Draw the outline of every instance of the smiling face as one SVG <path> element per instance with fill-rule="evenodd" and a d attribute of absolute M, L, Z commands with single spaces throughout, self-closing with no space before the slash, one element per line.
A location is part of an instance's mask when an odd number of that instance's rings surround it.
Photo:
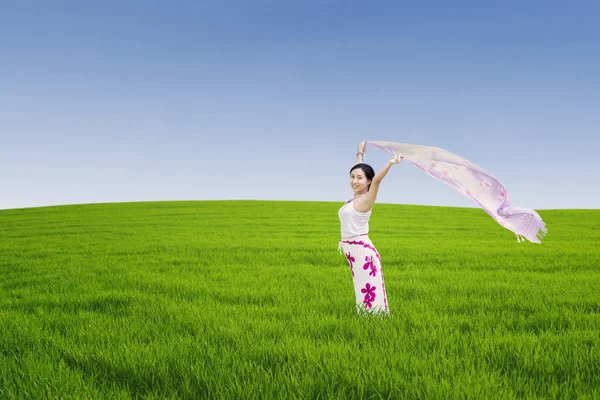
<path fill-rule="evenodd" d="M 350 184 L 353 191 L 356 195 L 368 192 L 369 183 L 370 185 L 371 180 L 367 178 L 364 172 L 361 168 L 355 168 L 350 173 Z"/>

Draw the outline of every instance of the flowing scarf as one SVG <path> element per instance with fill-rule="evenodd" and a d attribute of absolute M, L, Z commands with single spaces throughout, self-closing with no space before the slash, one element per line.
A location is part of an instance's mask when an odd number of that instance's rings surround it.
<path fill-rule="evenodd" d="M 510 194 L 504 185 L 494 176 L 480 167 L 457 155 L 440 148 L 383 141 L 366 141 L 368 145 L 391 154 L 403 156 L 403 160 L 420 169 L 429 175 L 453 188 L 474 201 L 503 227 L 516 233 L 518 243 L 525 239 L 535 243 L 540 243 L 547 231 L 546 226 L 537 212 L 526 208 L 515 207 L 510 204 Z"/>

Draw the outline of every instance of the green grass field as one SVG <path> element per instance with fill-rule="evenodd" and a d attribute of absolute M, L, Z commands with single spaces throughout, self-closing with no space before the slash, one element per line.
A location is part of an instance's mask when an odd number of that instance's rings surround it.
<path fill-rule="evenodd" d="M 480 209 L 452 208 L 376 204 L 371 221 L 371 237 L 381 254 L 391 316 L 386 319 L 356 315 L 351 274 L 344 256 L 338 254 L 339 226 L 337 212 L 342 203 L 240 201 L 198 201 L 81 205 L 0 211 L 0 398 L 190 398 L 330 398 L 501 399 L 524 398 L 600 398 L 600 210 L 539 210 L 550 231 L 542 244 L 516 243 L 514 234 L 499 225 Z"/>

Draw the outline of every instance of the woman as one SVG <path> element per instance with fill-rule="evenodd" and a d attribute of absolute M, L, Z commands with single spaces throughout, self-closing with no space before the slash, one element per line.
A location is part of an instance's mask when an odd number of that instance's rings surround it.
<path fill-rule="evenodd" d="M 363 140 L 359 145 L 355 164 L 350 171 L 350 185 L 355 195 L 339 210 L 338 214 L 340 219 L 342 240 L 340 242 L 340 248 L 344 253 L 351 268 L 358 311 L 364 310 L 389 314 L 380 256 L 368 236 L 369 228 L 368 224 L 373 206 L 375 202 L 381 181 L 385 177 L 392 165 L 400 163 L 403 157 L 397 155 L 390 160 L 376 176 L 371 166 L 362 163 L 366 144 Z"/>

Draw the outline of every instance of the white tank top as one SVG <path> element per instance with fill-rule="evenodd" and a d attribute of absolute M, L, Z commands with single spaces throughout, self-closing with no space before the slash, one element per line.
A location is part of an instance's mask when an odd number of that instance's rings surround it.
<path fill-rule="evenodd" d="M 369 221 L 372 211 L 364 212 L 359 212 L 354 209 L 353 204 L 354 199 L 341 207 L 338 213 L 341 225 L 341 233 L 342 239 L 349 239 L 353 237 L 368 234 L 369 230 Z"/>

